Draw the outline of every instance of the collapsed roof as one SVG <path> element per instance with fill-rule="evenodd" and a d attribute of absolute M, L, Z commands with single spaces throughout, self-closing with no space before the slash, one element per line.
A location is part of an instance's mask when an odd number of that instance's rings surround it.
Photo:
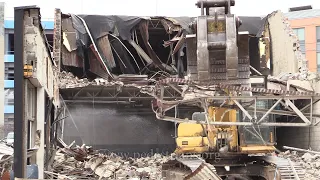
<path fill-rule="evenodd" d="M 141 75 L 140 78 L 177 75 L 182 76 L 186 75 L 187 69 L 187 62 L 185 43 L 184 43 L 186 35 L 193 34 L 192 24 L 197 19 L 193 17 L 149 17 L 125 16 L 83 15 L 71 15 L 63 15 L 62 24 L 63 39 L 62 56 L 62 70 L 70 71 L 78 77 L 88 77 L 89 79 L 99 77 L 113 80 L 128 74 Z M 255 36 L 263 25 L 263 19 L 260 17 L 239 17 L 242 21 L 242 25 L 238 31 L 246 31 Z"/>

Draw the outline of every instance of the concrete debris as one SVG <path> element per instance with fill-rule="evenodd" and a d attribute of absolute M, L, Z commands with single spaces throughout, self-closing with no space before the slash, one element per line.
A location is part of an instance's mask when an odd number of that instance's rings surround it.
<path fill-rule="evenodd" d="M 318 81 L 320 80 L 320 77 L 318 73 L 310 72 L 308 68 L 308 61 L 303 53 L 302 53 L 299 39 L 298 37 L 293 30 L 290 24 L 290 22 L 287 18 L 283 16 L 282 20 L 284 25 L 284 29 L 286 33 L 290 36 L 293 43 L 293 49 L 295 53 L 296 59 L 297 57 L 298 67 L 298 72 L 294 73 L 283 72 L 278 75 L 277 74 L 277 78 L 283 81 L 294 80 L 309 81 L 313 80 Z"/>
<path fill-rule="evenodd" d="M 0 178 L 5 179 L 9 179 L 5 177 L 10 177 L 10 171 L 12 171 L 14 158 L 13 153 L 14 155 L 14 149 L 12 145 L 9 145 L 4 142 L 0 142 Z M 37 144 L 38 142 L 36 140 L 35 144 L 36 144 L 33 148 L 27 150 L 27 156 L 28 158 L 34 156 L 37 151 L 39 147 Z M 34 171 L 34 166 L 32 163 L 31 165 L 27 165 L 27 174 L 29 175 L 33 175 Z M 39 130 L 38 132 L 37 130 L 37 136 L 38 134 Z M 39 139 L 40 137 L 36 138 Z"/>
<path fill-rule="evenodd" d="M 283 16 L 282 20 L 284 25 L 285 30 L 288 35 L 292 37 L 293 42 L 293 46 L 298 63 L 299 71 L 300 74 L 298 78 L 304 78 L 306 79 L 308 75 L 308 64 L 307 60 L 303 54 L 302 54 L 300 46 L 300 42 L 298 36 L 296 35 L 291 27 L 290 20 L 289 22 L 288 18 Z"/>
<path fill-rule="evenodd" d="M 63 71 L 61 72 L 60 72 L 58 77 L 59 79 L 59 88 L 61 89 L 76 88 L 81 87 L 85 87 L 90 85 L 101 86 L 106 86 L 119 85 L 123 85 L 123 83 L 119 81 L 120 82 L 110 82 L 102 78 L 97 78 L 92 81 L 90 81 L 86 78 L 80 79 L 72 74 L 71 72 L 67 72 Z"/>
<path fill-rule="evenodd" d="M 272 78 L 282 81 L 295 80 L 307 81 L 314 80 L 319 81 L 320 79 L 319 75 L 317 73 L 309 72 L 301 72 L 297 73 L 281 73 L 277 76 Z"/>
<path fill-rule="evenodd" d="M 68 178 L 75 179 L 91 178 L 96 179 L 132 179 L 130 180 L 139 179 L 149 179 L 156 180 L 161 179 L 161 164 L 169 160 L 169 157 L 158 154 L 154 154 L 153 156 L 149 156 L 134 158 L 129 157 L 125 158 L 117 155 L 113 153 L 107 155 L 92 151 L 92 149 L 83 145 L 82 147 L 77 146 L 73 148 L 66 147 L 62 148 L 57 151 L 53 165 L 53 172 L 47 174 L 57 174 L 63 177 L 67 176 Z"/>
<path fill-rule="evenodd" d="M 279 154 L 279 157 L 286 158 L 290 158 L 291 160 L 292 161 L 297 163 L 303 167 L 306 171 L 306 179 L 311 180 L 318 180 L 320 175 L 320 155 L 307 152 L 305 153 L 299 153 L 301 152 L 286 150 L 288 151 L 283 152 Z"/>
<path fill-rule="evenodd" d="M 10 176 L 10 172 L 9 172 L 11 168 L 12 164 L 12 160 L 14 149 L 11 147 L 6 145 L 5 143 L 1 142 L 0 145 L 0 170 L 1 174 L 0 177 L 4 178 L 5 176 L 8 177 Z"/>

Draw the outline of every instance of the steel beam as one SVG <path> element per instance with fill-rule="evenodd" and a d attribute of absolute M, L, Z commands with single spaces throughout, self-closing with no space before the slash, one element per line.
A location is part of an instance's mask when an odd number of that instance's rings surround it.
<path fill-rule="evenodd" d="M 257 124 L 253 122 L 209 122 L 209 125 L 213 125 L 232 126 L 259 126 L 278 127 L 299 127 L 310 126 L 310 124 L 304 123 L 284 123 L 280 122 L 276 123 L 265 123 Z M 192 120 L 186 119 L 174 118 L 166 116 L 159 116 L 159 114 L 156 114 L 157 119 L 167 121 L 178 123 L 182 123 L 199 124 L 208 125 L 208 123 L 204 121 Z"/>
<path fill-rule="evenodd" d="M 25 98 L 24 100 L 25 92 L 24 87 L 25 83 L 24 76 L 24 17 L 25 7 L 15 7 L 14 16 L 15 21 L 14 22 L 14 32 L 15 36 L 14 41 L 14 46 L 15 50 L 14 55 L 14 80 L 15 78 L 14 85 L 14 105 L 15 103 L 14 110 L 14 178 L 26 178 L 27 153 L 27 138 L 26 134 L 27 130 L 25 115 Z"/>
<path fill-rule="evenodd" d="M 310 124 L 312 123 L 306 118 L 307 117 L 302 114 L 302 113 L 290 100 L 286 99 L 286 103 L 290 106 L 288 107 L 291 107 L 294 112 L 295 112 L 305 123 Z"/>
<path fill-rule="evenodd" d="M 309 108 L 313 109 L 312 108 L 312 105 L 320 101 L 319 100 L 319 99 L 315 101 L 312 99 L 311 100 L 310 104 L 309 104 L 299 110 L 302 112 Z"/>
<path fill-rule="evenodd" d="M 124 97 L 111 96 L 107 97 L 101 97 L 97 96 L 96 98 L 95 96 L 95 99 L 103 101 L 118 100 L 124 100 L 122 101 L 129 100 L 152 100 L 155 98 L 153 97 L 136 97 L 132 96 Z M 68 97 L 70 98 L 65 98 L 65 99 L 70 101 L 75 100 L 90 100 L 93 98 L 91 97 L 80 97 L 76 98 Z M 178 99 L 180 98 L 169 97 L 165 97 L 162 99 L 169 100 L 173 100 Z"/>
<path fill-rule="evenodd" d="M 269 110 L 265 113 L 257 123 L 260 124 L 271 112 L 282 100 L 283 99 L 279 99 Z M 256 114 L 256 110 L 255 108 L 255 112 Z"/>
<path fill-rule="evenodd" d="M 104 104 L 127 104 L 134 103 L 134 101 L 111 101 L 107 100 L 109 101 L 92 100 L 92 97 L 91 100 L 63 100 L 67 103 L 89 103 Z"/>
<path fill-rule="evenodd" d="M 318 96 L 304 96 L 298 95 L 294 96 L 278 95 L 274 95 L 260 96 L 255 95 L 251 96 L 216 96 L 211 96 L 205 97 L 203 98 L 207 98 L 211 100 L 226 100 L 224 99 L 233 100 L 255 100 L 253 99 L 262 100 L 276 100 L 280 99 L 301 100 L 309 100 L 313 98 L 316 99 L 320 99 L 320 97 Z"/>
<path fill-rule="evenodd" d="M 292 103 L 288 97 L 276 96 L 272 96 L 272 99 L 277 99 L 277 102 L 273 104 L 273 106 L 269 109 L 256 109 L 256 102 L 254 108 L 244 108 L 237 100 L 245 97 L 231 97 L 227 98 L 225 97 L 218 100 L 228 100 L 233 101 L 244 114 L 251 120 L 253 119 L 251 115 L 247 111 L 253 111 L 255 115 L 257 112 L 261 112 L 265 113 L 258 122 L 206 122 L 202 122 L 195 120 L 191 120 L 181 119 L 169 117 L 163 117 L 157 114 L 157 118 L 163 120 L 169 121 L 177 123 L 193 123 L 198 124 L 221 125 L 225 125 L 248 126 L 281 126 L 294 127 L 309 126 L 312 124 L 311 121 L 306 118 L 306 116 L 310 115 L 310 117 L 318 116 L 320 115 L 314 115 L 310 113 L 303 113 Z M 275 114 L 292 116 L 296 116 L 301 118 L 305 123 L 293 123 L 271 122 L 261 122 L 270 114 Z M 201 98 L 197 98 L 185 100 L 169 101 L 162 101 L 164 105 L 169 105 L 174 106 L 180 104 L 185 104 L 189 102 L 193 102 L 196 100 L 202 100 L 211 99 L 212 98 L 202 97 Z M 282 102 L 283 98 L 288 105 L 293 111 L 285 111 L 273 110 L 277 105 Z M 257 100 L 258 99 L 271 99 L 267 96 L 259 97 L 250 96 L 245 98 Z M 214 96 L 213 98 L 221 98 L 221 96 Z M 290 97 L 294 99 L 297 97 Z"/>
<path fill-rule="evenodd" d="M 298 116 L 295 112 L 280 110 L 272 110 L 270 113 L 270 114 L 275 115 L 291 116 Z M 269 110 L 267 109 L 257 109 L 256 108 L 256 112 L 261 113 L 265 113 Z M 254 112 L 255 110 L 252 108 L 247 108 L 246 110 L 250 112 Z M 317 117 L 320 118 L 320 114 L 313 114 L 313 117 Z M 306 116 L 310 116 L 310 113 L 302 113 Z"/>
<path fill-rule="evenodd" d="M 251 115 L 249 114 L 247 110 L 245 110 L 241 104 L 236 100 L 233 100 L 233 101 L 241 110 L 251 121 L 253 119 Z"/>
<path fill-rule="evenodd" d="M 266 96 L 203 96 L 190 99 L 184 101 L 193 101 L 199 99 L 217 100 L 245 100 L 245 101 L 257 99 L 255 100 L 277 100 L 281 99 L 288 100 L 307 100 L 314 99 L 312 100 L 319 99 L 320 99 L 320 96 L 287 96 L 283 95 L 283 96 L 270 95 Z M 181 102 L 183 101 L 182 99 Z"/>

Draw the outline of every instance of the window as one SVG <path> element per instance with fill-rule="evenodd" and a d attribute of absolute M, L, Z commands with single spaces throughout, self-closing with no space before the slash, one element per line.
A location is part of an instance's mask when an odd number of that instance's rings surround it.
<path fill-rule="evenodd" d="M 6 45 L 5 52 L 6 50 L 5 54 L 14 54 L 14 34 L 11 32 L 5 34 L 6 38 Z M 52 51 L 53 43 L 53 34 L 46 34 L 46 37 L 48 42 L 50 46 L 50 50 Z"/>
<path fill-rule="evenodd" d="M 319 45 L 320 41 L 320 26 L 319 26 L 317 27 L 316 28 L 316 34 L 317 42 Z M 320 49 L 318 49 L 316 50 L 320 51 Z"/>
<path fill-rule="evenodd" d="M 14 105 L 14 89 L 6 89 L 4 90 L 5 96 L 5 105 L 10 105 L 10 106 Z"/>
<path fill-rule="evenodd" d="M 6 41 L 8 41 L 7 44 L 6 52 L 7 50 L 6 54 L 14 54 L 14 34 L 11 33 L 7 35 L 8 40 Z"/>
<path fill-rule="evenodd" d="M 303 28 L 297 28 L 292 30 L 294 31 L 294 32 L 297 36 L 299 40 L 300 48 L 301 52 L 304 53 L 305 51 L 305 29 Z"/>
<path fill-rule="evenodd" d="M 5 62 L 5 80 L 14 80 L 14 63 L 10 62 Z"/>
<path fill-rule="evenodd" d="M 53 52 L 53 34 L 46 34 L 46 37 L 50 47 L 50 51 Z"/>
<path fill-rule="evenodd" d="M 295 28 L 297 29 L 293 29 L 294 33 L 298 36 L 299 41 L 305 41 L 305 29 L 303 28 Z"/>

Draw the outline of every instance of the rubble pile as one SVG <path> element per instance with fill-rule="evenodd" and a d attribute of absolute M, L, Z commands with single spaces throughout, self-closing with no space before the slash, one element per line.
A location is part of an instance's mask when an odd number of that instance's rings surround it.
<path fill-rule="evenodd" d="M 90 85 L 90 83 L 88 79 L 87 78 L 81 79 L 80 79 L 72 74 L 71 72 L 67 72 L 64 71 L 60 72 L 58 77 L 59 79 L 59 88 L 65 89 L 66 88 L 78 87 L 82 87 Z"/>
<path fill-rule="evenodd" d="M 63 71 L 61 72 L 60 72 L 58 77 L 59 79 L 59 88 L 64 89 L 70 88 L 85 87 L 91 85 L 97 85 L 95 86 L 104 85 L 114 85 L 119 84 L 117 85 L 122 85 L 122 83 L 120 82 L 110 82 L 102 78 L 97 78 L 92 81 L 88 80 L 87 78 L 83 78 L 81 79 L 76 76 L 75 76 L 70 72 Z"/>
<path fill-rule="evenodd" d="M 320 175 L 320 154 L 315 154 L 315 155 L 311 153 L 299 153 L 296 151 L 289 151 L 289 150 L 279 154 L 279 157 L 285 158 L 289 158 L 292 161 L 297 163 L 303 167 L 306 171 L 306 178 L 310 180 L 318 180 Z"/>
<path fill-rule="evenodd" d="M 78 147 L 72 148 L 61 148 L 56 154 L 54 162 L 52 166 L 53 170 L 53 174 L 57 175 L 58 178 L 67 177 L 73 179 L 81 179 L 85 178 L 100 179 L 145 179 L 150 179 L 154 180 L 161 179 L 161 167 L 162 163 L 168 161 L 168 157 L 159 154 L 155 154 L 152 156 L 148 156 L 136 158 L 124 158 L 112 153 L 107 155 L 92 151 L 92 149 L 84 146 L 80 147 L 76 146 Z"/>

